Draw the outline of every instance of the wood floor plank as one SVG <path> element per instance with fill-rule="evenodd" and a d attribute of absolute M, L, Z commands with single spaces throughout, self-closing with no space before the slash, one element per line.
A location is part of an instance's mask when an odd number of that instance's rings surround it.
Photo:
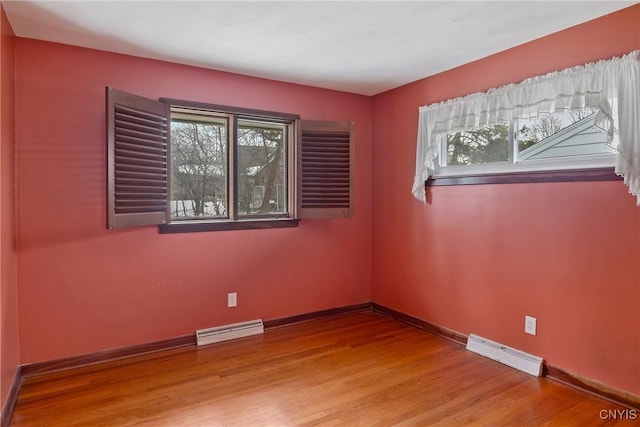
<path fill-rule="evenodd" d="M 294 325 L 269 329 L 262 335 L 201 347 L 185 347 L 117 360 L 24 379 L 10 426 L 360 426 L 402 426 L 605 425 L 612 421 L 600 418 L 601 410 L 625 409 L 609 402 L 546 379 L 533 377 L 467 351 L 459 344 L 372 312 L 359 312 Z"/>

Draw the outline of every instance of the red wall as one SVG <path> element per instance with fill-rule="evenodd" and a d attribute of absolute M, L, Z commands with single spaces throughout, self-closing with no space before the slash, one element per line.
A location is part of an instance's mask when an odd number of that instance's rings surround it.
<path fill-rule="evenodd" d="M 418 107 L 576 65 L 640 49 L 640 4 L 615 13 L 373 97 L 373 301 L 465 334 L 475 333 L 544 357 L 549 364 L 640 395 L 640 210 L 622 182 L 593 182 L 435 187 L 432 191 L 432 204 L 423 205 L 410 195 L 414 172 Z M 538 319 L 538 336 L 524 335 L 524 315 L 532 315 Z"/>
<path fill-rule="evenodd" d="M 14 98 L 14 35 L 1 4 L 0 7 L 0 171 L 0 356 L 0 409 L 4 406 L 7 394 L 12 383 L 19 363 L 18 340 L 16 250 L 15 245 L 15 173 Z"/>
<path fill-rule="evenodd" d="M 18 158 L 19 260 L 19 299 L 21 363 L 29 363 L 191 334 L 195 329 L 258 318 L 270 319 L 371 301 L 371 147 L 370 98 L 349 94 L 26 39 L 16 39 L 16 131 Z M 116 230 L 106 230 L 105 85 L 153 98 L 165 97 L 300 114 L 303 119 L 355 121 L 356 135 L 355 220 L 302 220 L 298 228 L 160 235 L 156 227 Z M 226 308 L 227 292 L 238 292 L 238 308 Z"/>

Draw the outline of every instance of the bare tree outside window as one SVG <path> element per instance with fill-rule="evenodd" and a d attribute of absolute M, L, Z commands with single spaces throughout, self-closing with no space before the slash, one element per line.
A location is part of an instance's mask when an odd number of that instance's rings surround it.
<path fill-rule="evenodd" d="M 509 154 L 509 126 L 505 124 L 452 134 L 447 135 L 447 165 L 463 165 L 480 164 L 494 162 L 507 161 Z"/>
<path fill-rule="evenodd" d="M 285 126 L 259 123 L 255 122 L 241 122 L 238 127 L 237 144 L 238 178 L 238 191 L 237 195 L 238 213 L 242 215 L 277 213 L 286 212 L 287 199 L 284 191 L 286 178 L 286 158 L 285 153 L 286 135 Z"/>
<path fill-rule="evenodd" d="M 529 120 L 519 129 L 517 138 L 519 151 L 522 151 L 553 135 L 564 127 L 562 118 L 553 114 L 541 114 L 531 120 Z"/>
<path fill-rule="evenodd" d="M 595 112 L 591 110 L 577 110 L 575 111 L 561 111 L 554 113 L 543 113 L 530 119 L 524 120 L 520 120 L 520 125 L 517 131 L 516 138 L 518 142 L 518 150 L 522 151 L 552 136 L 561 130 L 572 124 L 592 115 Z"/>
<path fill-rule="evenodd" d="M 224 217 L 227 213 L 226 197 L 227 131 L 224 122 L 216 123 L 172 120 L 171 127 L 172 182 L 171 213 L 173 218 L 185 219 L 203 217 Z"/>

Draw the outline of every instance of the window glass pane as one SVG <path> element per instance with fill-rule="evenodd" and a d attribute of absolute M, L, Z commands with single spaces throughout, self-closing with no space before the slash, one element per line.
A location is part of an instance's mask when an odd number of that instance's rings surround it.
<path fill-rule="evenodd" d="M 202 117 L 202 121 L 177 119 L 173 118 L 171 124 L 171 158 L 172 162 L 171 215 L 173 219 L 193 219 L 227 217 L 227 129 L 225 120 L 212 117 Z"/>
<path fill-rule="evenodd" d="M 503 162 L 509 160 L 509 126 L 506 124 L 483 128 L 447 135 L 447 166 L 481 164 L 495 162 Z"/>
<path fill-rule="evenodd" d="M 238 174 L 237 193 L 238 215 L 287 213 L 286 168 L 286 141 L 287 125 L 247 121 L 239 121 L 237 136 L 237 156 Z"/>
<path fill-rule="evenodd" d="M 516 122 L 515 138 L 517 143 L 518 153 L 517 157 L 519 161 L 526 161 L 559 158 L 568 158 L 578 156 L 589 156 L 613 153 L 615 151 L 606 145 L 607 139 L 604 133 L 594 127 L 596 112 L 591 110 L 581 111 L 561 111 L 553 113 L 544 113 L 530 119 L 521 119 Z"/>

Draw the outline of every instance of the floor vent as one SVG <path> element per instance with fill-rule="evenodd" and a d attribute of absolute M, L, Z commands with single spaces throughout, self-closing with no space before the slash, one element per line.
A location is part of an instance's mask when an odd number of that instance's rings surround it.
<path fill-rule="evenodd" d="M 509 366 L 535 376 L 540 376 L 542 372 L 542 365 L 543 359 L 503 345 L 481 337 L 471 334 L 468 339 L 466 349 Z"/>
<path fill-rule="evenodd" d="M 240 338 L 264 333 L 264 327 L 261 319 L 245 322 L 198 330 L 196 331 L 197 343 L 198 346 L 220 342 Z"/>

